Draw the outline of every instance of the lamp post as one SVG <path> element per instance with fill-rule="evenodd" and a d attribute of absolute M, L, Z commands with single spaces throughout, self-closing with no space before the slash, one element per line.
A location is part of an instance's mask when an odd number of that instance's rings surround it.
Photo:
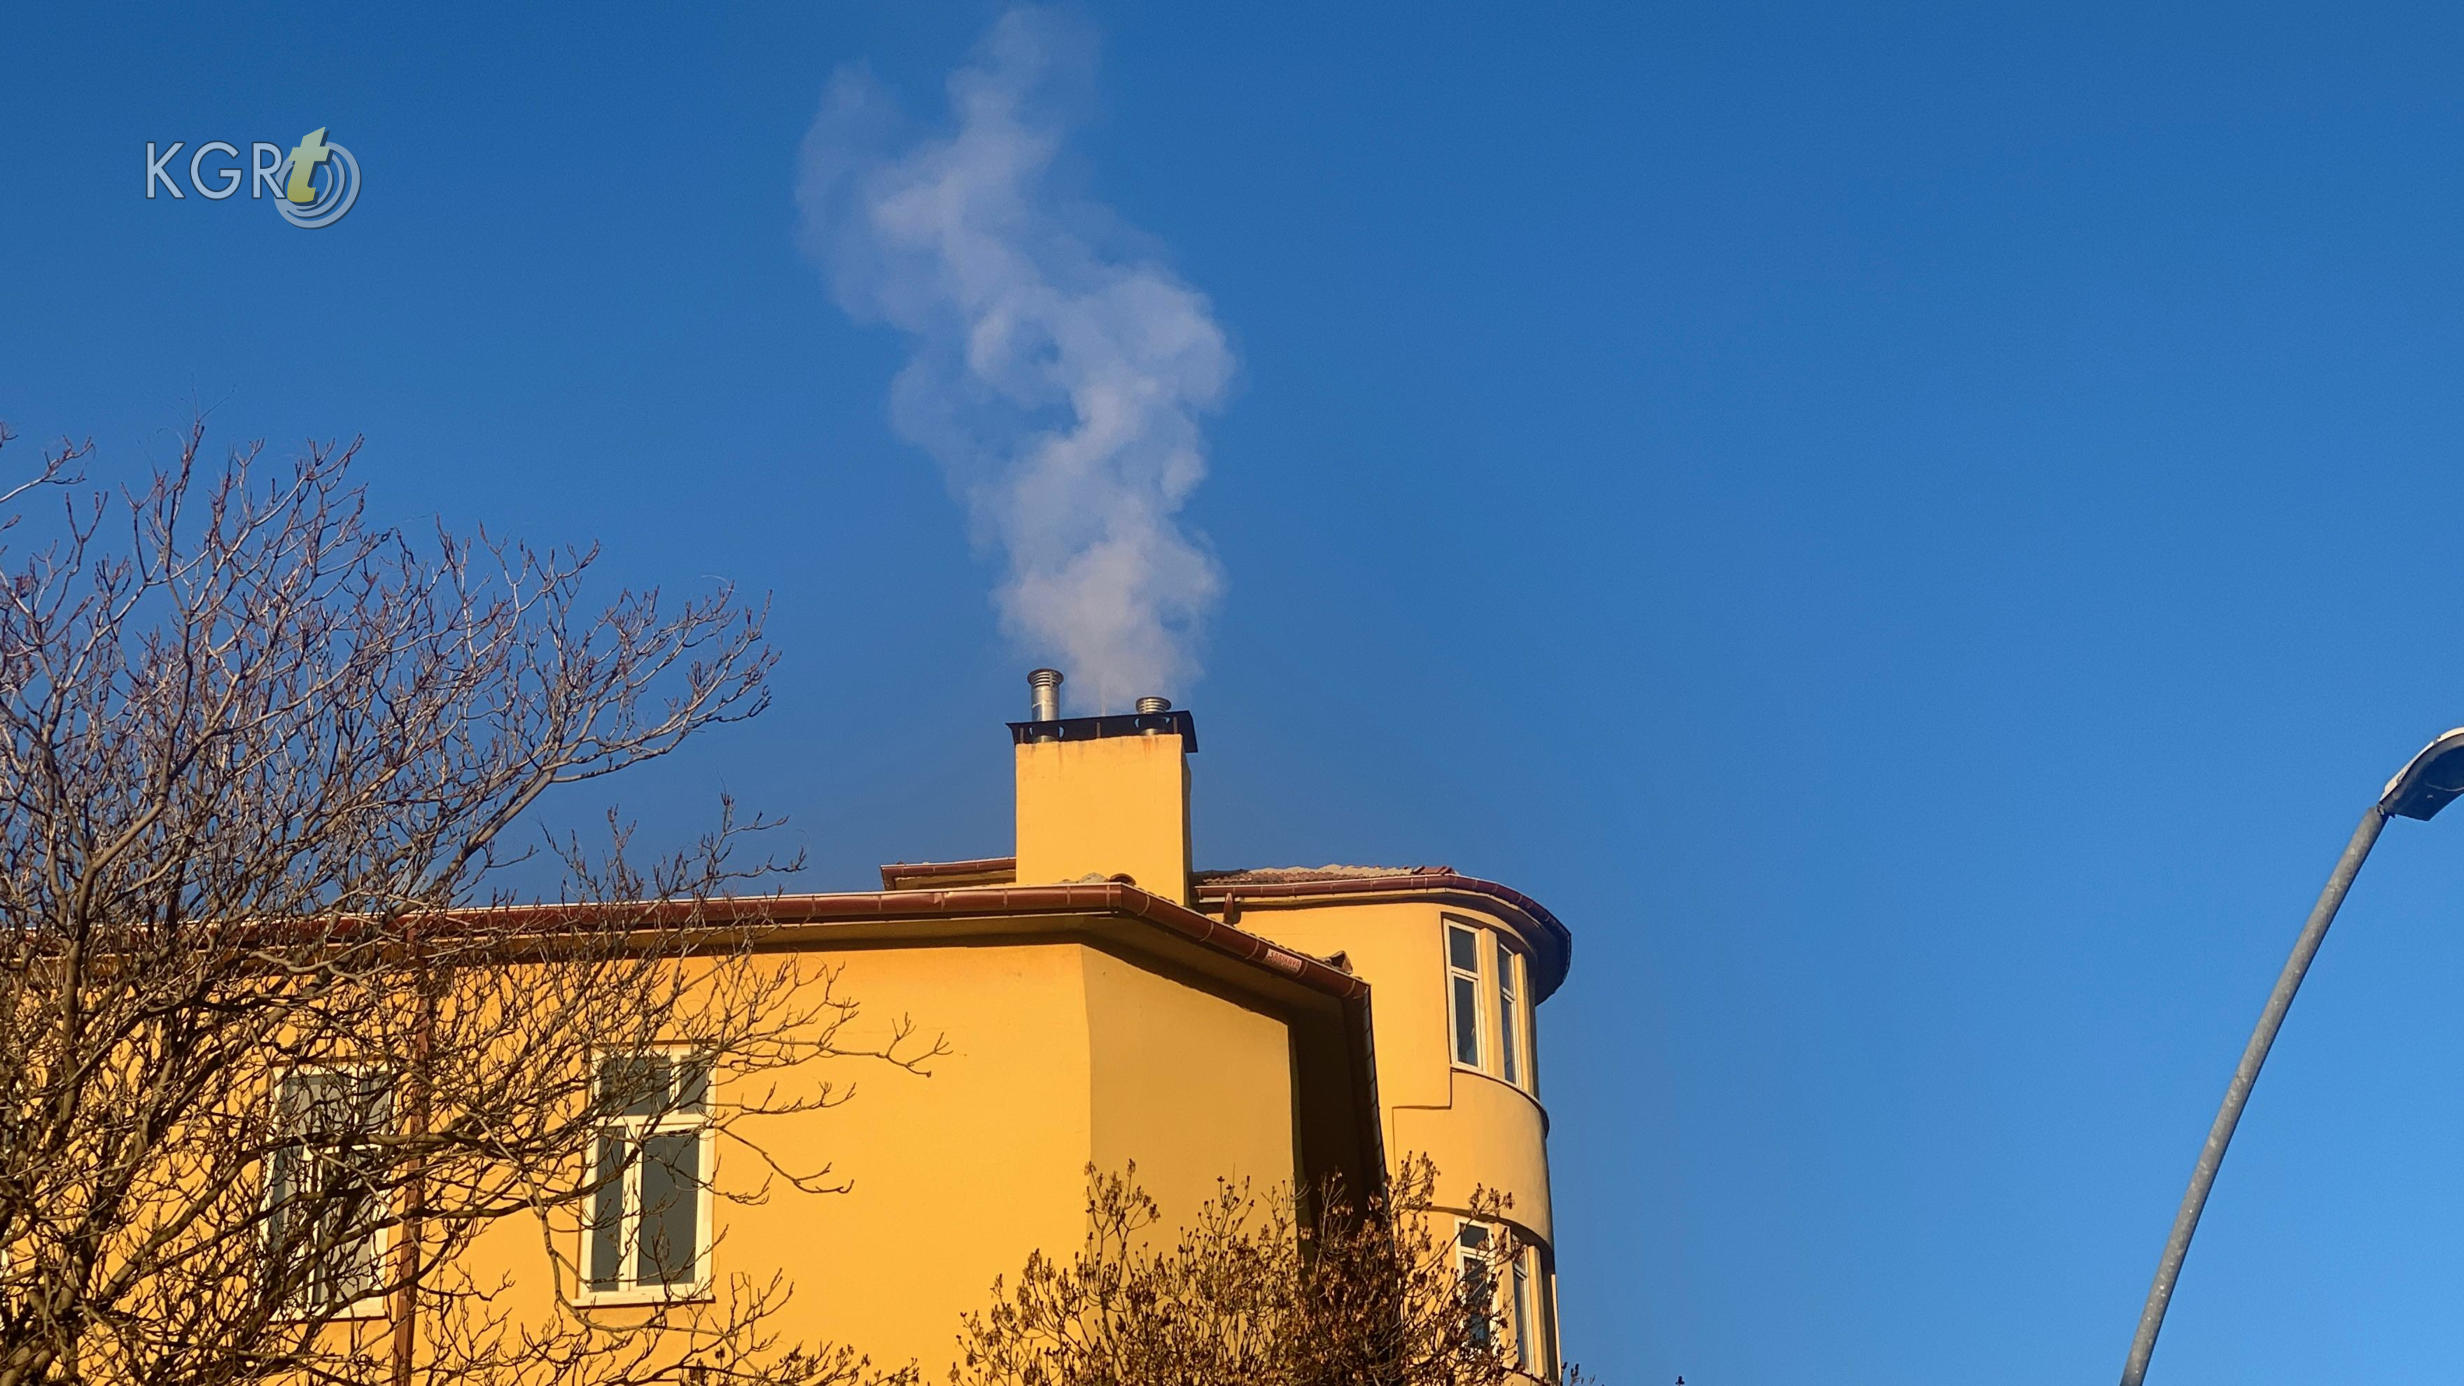
<path fill-rule="evenodd" d="M 2254 1082 L 2307 970 L 2352 883 L 2390 815 L 2427 821 L 2464 792 L 2464 727 L 2436 738 L 2400 770 L 2362 817 L 2301 932 L 2241 1058 L 2204 1145 L 2160 1260 L 2121 1379 L 2123 1386 L 2141 1386 L 2190 1241 Z"/>

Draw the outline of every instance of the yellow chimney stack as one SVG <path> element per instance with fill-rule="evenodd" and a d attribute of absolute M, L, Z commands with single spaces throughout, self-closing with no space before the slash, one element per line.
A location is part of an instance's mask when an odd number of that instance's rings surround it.
<path fill-rule="evenodd" d="M 1187 754 L 1195 749 L 1194 724 L 1187 712 L 1173 712 L 1163 698 L 1141 698 L 1137 714 L 1065 719 L 1056 717 L 1058 673 L 1043 669 L 1030 676 L 1036 691 L 1035 720 L 1011 724 L 1016 749 L 1016 882 L 1027 885 L 1124 878 L 1142 890 L 1186 906 L 1191 900 Z"/>

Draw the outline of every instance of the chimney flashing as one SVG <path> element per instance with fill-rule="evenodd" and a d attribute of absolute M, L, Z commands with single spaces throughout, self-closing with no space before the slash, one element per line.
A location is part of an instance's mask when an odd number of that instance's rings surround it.
<path fill-rule="evenodd" d="M 1015 745 L 1052 741 L 1072 742 L 1152 734 L 1177 734 L 1183 739 L 1185 752 L 1194 753 L 1199 749 L 1192 714 L 1185 709 L 1166 712 L 1121 714 L 1108 716 L 1065 718 L 1008 723 Z"/>

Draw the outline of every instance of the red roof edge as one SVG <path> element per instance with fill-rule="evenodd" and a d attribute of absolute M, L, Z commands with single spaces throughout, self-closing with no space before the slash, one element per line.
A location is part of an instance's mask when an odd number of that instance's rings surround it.
<path fill-rule="evenodd" d="M 1115 882 L 849 893 L 725 897 L 696 901 L 514 906 L 449 912 L 452 918 L 487 917 L 535 927 L 572 927 L 577 914 L 599 910 L 650 926 L 801 924 L 918 921 L 939 919 L 1108 914 L 1143 920 L 1217 951 L 1251 962 L 1311 989 L 1348 1001 L 1366 997 L 1369 983 L 1336 966 L 1279 945 L 1131 885 Z"/>
<path fill-rule="evenodd" d="M 1228 913 L 1247 902 L 1336 897 L 1407 897 L 1451 893 L 1474 896 L 1506 906 L 1531 921 L 1543 947 L 1544 974 L 1536 984 L 1534 1001 L 1545 999 L 1562 984 L 1571 962 L 1572 933 L 1552 912 L 1531 897 L 1500 883 L 1443 869 L 1409 874 L 1266 883 L 1212 883 L 1201 880 L 1195 889 L 1200 904 L 1216 903 Z"/>
<path fill-rule="evenodd" d="M 882 865 L 879 869 L 884 890 L 902 890 L 939 887 L 946 888 L 1014 883 L 1016 866 L 1014 856 L 941 862 L 902 862 Z"/>

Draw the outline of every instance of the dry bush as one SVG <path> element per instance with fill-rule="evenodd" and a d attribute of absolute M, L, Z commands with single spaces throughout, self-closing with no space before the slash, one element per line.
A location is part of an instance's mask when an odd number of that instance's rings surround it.
<path fill-rule="evenodd" d="M 1305 1224 L 1290 1196 L 1226 1182 L 1168 1248 L 1158 1241 L 1159 1209 L 1129 1172 L 1109 1175 L 1089 1166 L 1088 1236 L 1077 1254 L 1065 1261 L 1034 1252 L 1014 1282 L 996 1280 L 991 1309 L 965 1317 L 952 1386 L 1497 1386 L 1536 1378 L 1518 1371 L 1507 1313 L 1494 1296 L 1466 1288 L 1449 1217 L 1431 1205 L 1436 1169 L 1424 1157 L 1406 1160 L 1386 1192 L 1357 1205 L 1338 1187 L 1321 1191 Z M 1483 1267 L 1487 1284 L 1497 1285 L 1522 1247 L 1503 1218 L 1511 1201 L 1484 1191 L 1475 1195 L 1471 1215 L 1498 1228 Z"/>

